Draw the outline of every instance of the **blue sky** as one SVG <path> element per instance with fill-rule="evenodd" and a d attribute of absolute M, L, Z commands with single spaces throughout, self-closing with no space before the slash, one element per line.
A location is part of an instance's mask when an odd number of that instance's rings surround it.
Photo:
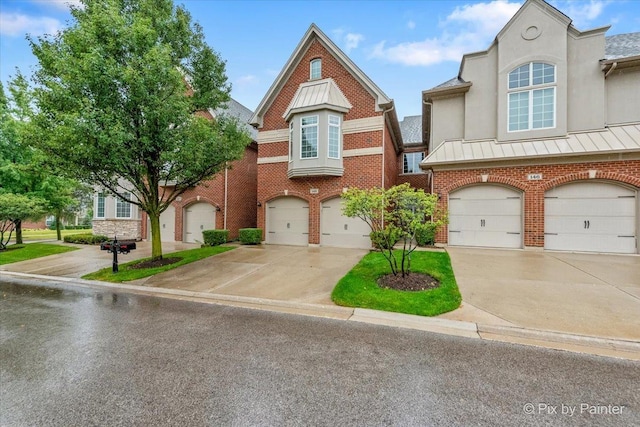
<path fill-rule="evenodd" d="M 389 96 L 395 100 L 399 118 L 420 114 L 421 91 L 432 87 L 457 75 L 460 58 L 463 53 L 486 49 L 501 28 L 523 3 L 511 0 L 479 1 L 238 1 L 185 0 L 175 2 L 185 5 L 194 19 L 202 25 L 207 41 L 227 62 L 227 74 L 233 87 L 232 96 L 248 108 L 255 109 L 311 23 L 315 23 Z M 24 34 L 38 35 L 55 32 L 67 25 L 70 17 L 67 0 L 0 0 L 0 78 L 5 85 L 18 66 L 24 74 L 30 74 L 35 61 Z M 607 35 L 640 31 L 640 0 L 577 0 L 550 2 L 573 20 L 579 31 L 612 24 Z"/>

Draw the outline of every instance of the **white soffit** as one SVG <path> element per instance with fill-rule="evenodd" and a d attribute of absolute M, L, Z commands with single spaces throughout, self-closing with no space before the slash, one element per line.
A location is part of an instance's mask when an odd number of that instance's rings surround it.
<path fill-rule="evenodd" d="M 300 112 L 322 108 L 327 108 L 345 112 L 352 108 L 352 106 L 332 78 L 322 79 L 303 83 L 298 88 L 289 106 L 282 117 L 288 121 L 291 115 Z"/>
<path fill-rule="evenodd" d="M 528 159 L 540 157 L 555 157 L 640 151 L 640 123 L 626 125 L 614 126 L 602 130 L 569 134 L 567 137 L 562 138 L 505 142 L 498 142 L 494 140 L 465 141 L 461 140 L 449 140 L 442 143 L 423 160 L 422 164 L 430 166 L 444 164 L 450 164 L 470 162 L 495 161 L 511 159 Z"/>

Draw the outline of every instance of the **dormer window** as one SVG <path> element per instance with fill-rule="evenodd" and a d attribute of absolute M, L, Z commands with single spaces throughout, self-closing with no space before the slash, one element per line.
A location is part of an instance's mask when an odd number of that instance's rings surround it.
<path fill-rule="evenodd" d="M 313 59 L 310 63 L 310 79 L 312 80 L 321 78 L 321 59 L 319 58 L 315 58 L 317 59 Z"/>
<path fill-rule="evenodd" d="M 556 94 L 556 73 L 555 66 L 547 63 L 532 62 L 521 66 L 510 72 L 508 76 L 508 132 L 555 128 Z"/>

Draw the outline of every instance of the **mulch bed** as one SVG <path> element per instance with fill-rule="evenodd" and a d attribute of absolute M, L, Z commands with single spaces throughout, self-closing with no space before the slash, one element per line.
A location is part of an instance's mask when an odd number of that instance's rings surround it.
<path fill-rule="evenodd" d="M 380 277 L 377 282 L 380 287 L 390 289 L 405 291 L 421 291 L 436 288 L 440 286 L 440 282 L 438 280 L 427 274 L 419 273 L 410 273 L 404 277 L 400 274 L 394 276 L 393 274 L 388 274 Z"/>
<path fill-rule="evenodd" d="M 131 266 L 128 268 L 135 269 L 142 269 L 159 267 L 167 265 L 173 264 L 182 260 L 182 258 L 178 257 L 171 258 L 164 258 L 159 260 L 151 261 L 153 260 L 145 261 Z"/>

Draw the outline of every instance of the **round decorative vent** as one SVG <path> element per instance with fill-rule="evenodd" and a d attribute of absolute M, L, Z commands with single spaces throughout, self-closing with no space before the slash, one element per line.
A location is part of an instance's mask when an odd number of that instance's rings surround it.
<path fill-rule="evenodd" d="M 526 40 L 533 40 L 540 36 L 542 32 L 542 30 L 538 27 L 534 25 L 532 25 L 522 31 L 522 38 Z"/>

